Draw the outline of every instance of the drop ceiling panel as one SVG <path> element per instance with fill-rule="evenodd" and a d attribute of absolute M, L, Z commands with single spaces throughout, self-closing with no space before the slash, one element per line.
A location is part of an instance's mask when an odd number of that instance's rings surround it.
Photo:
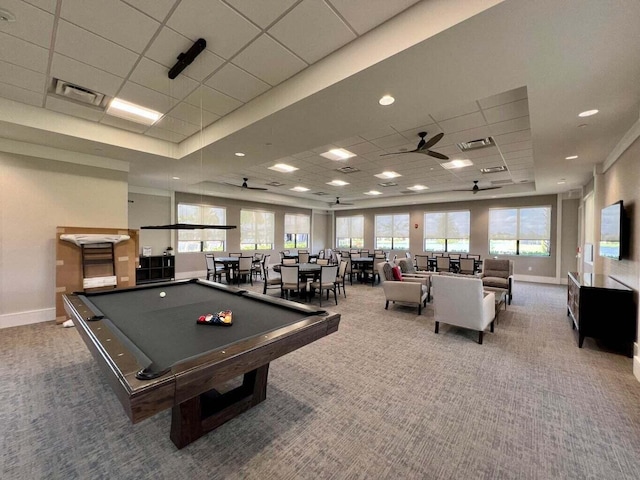
<path fill-rule="evenodd" d="M 531 130 L 521 130 L 521 131 L 500 135 L 494 137 L 496 141 L 501 147 L 508 144 L 531 140 Z"/>
<path fill-rule="evenodd" d="M 359 136 L 354 136 L 342 140 L 336 141 L 334 143 L 337 147 L 344 148 L 349 147 L 353 145 L 359 144 L 366 140 Z"/>
<path fill-rule="evenodd" d="M 0 32 L 0 44 L 2 47 L 0 50 L 0 60 L 32 70 L 42 73 L 46 73 L 48 60 L 49 55 L 47 49 L 28 42 L 17 37 L 14 37 Z"/>
<path fill-rule="evenodd" d="M 163 21 L 173 6 L 176 2 L 176 0 L 125 0 L 132 6 L 144 12 L 158 21 Z"/>
<path fill-rule="evenodd" d="M 54 13 L 56 9 L 57 0 L 26 0 L 27 2 L 28 3 L 38 7 L 49 12 L 50 13 Z"/>
<path fill-rule="evenodd" d="M 467 130 L 485 125 L 486 123 L 481 113 L 479 111 L 445 120 L 439 121 L 438 124 L 444 132 L 446 134 Z"/>
<path fill-rule="evenodd" d="M 200 130 L 199 126 L 184 121 L 180 119 L 165 115 L 159 121 L 154 124 L 154 128 L 155 127 L 180 134 L 184 136 L 188 136 L 192 135 Z"/>
<path fill-rule="evenodd" d="M 176 143 L 183 141 L 187 137 L 184 135 L 157 127 L 154 125 L 144 134 L 152 137 Z"/>
<path fill-rule="evenodd" d="M 446 136 L 447 140 L 444 139 L 433 148 L 437 148 L 440 146 L 451 145 L 463 142 L 468 142 L 474 140 L 485 138 L 491 135 L 490 129 L 486 126 L 480 126 L 482 127 L 473 128 L 466 130 L 449 134 Z"/>
<path fill-rule="evenodd" d="M 85 106 L 69 100 L 52 95 L 48 95 L 46 99 L 46 108 L 65 114 L 96 122 L 101 119 L 104 113 L 102 109 Z"/>
<path fill-rule="evenodd" d="M 479 108 L 476 102 L 471 102 L 460 105 L 454 106 L 432 113 L 430 116 L 437 122 L 454 119 L 456 117 L 460 117 L 468 115 L 479 111 Z"/>
<path fill-rule="evenodd" d="M 16 22 L 0 22 L 0 31 L 47 48 L 51 45 L 51 37 L 54 21 L 54 16 L 35 7 L 26 3 L 14 0 L 3 1 L 2 7 L 7 9 L 16 16 Z"/>
<path fill-rule="evenodd" d="M 138 53 L 142 52 L 160 25 L 157 21 L 118 0 L 63 0 L 61 10 L 61 17 L 70 22 Z M 105 18 L 110 19 L 106 23 Z"/>
<path fill-rule="evenodd" d="M 219 116 L 200 108 L 185 102 L 181 102 L 171 110 L 170 115 L 181 120 L 200 126 L 206 126 L 220 118 Z"/>
<path fill-rule="evenodd" d="M 103 119 L 99 123 L 130 131 L 137 133 L 142 133 L 148 128 L 147 126 L 109 115 L 105 115 Z"/>
<path fill-rule="evenodd" d="M 217 0 L 183 0 L 168 21 L 167 25 L 187 37 L 194 41 L 199 38 L 205 38 L 207 42 L 207 48 L 216 54 L 226 59 L 230 58 L 260 33 L 258 28 L 228 6 Z"/>
<path fill-rule="evenodd" d="M 100 69 L 122 77 L 126 77 L 139 57 L 135 53 L 67 22 L 62 20 L 58 24 L 56 43 L 56 51 L 64 55 Z"/>
<path fill-rule="evenodd" d="M 213 75 L 205 84 L 243 102 L 247 102 L 269 89 L 269 85 L 250 74 L 230 63 L 229 63 Z"/>
<path fill-rule="evenodd" d="M 331 3 L 357 32 L 360 35 L 399 13 L 409 7 L 418 2 L 418 0 L 396 0 L 392 1 L 384 0 L 332 0 Z"/>
<path fill-rule="evenodd" d="M 496 123 L 489 125 L 490 130 L 493 135 L 499 135 L 518 131 L 530 129 L 530 121 L 529 116 L 509 120 L 504 122 Z"/>
<path fill-rule="evenodd" d="M 130 80 L 138 84 L 174 98 L 182 99 L 195 90 L 199 84 L 195 81 L 183 75 L 179 75 L 173 80 L 168 77 L 168 72 L 167 68 L 160 64 L 146 58 L 142 58 L 130 76 Z"/>
<path fill-rule="evenodd" d="M 225 115 L 242 105 L 241 102 L 222 93 L 208 87 L 202 86 L 195 91 L 185 99 L 189 103 L 194 106 L 198 107 L 202 106 L 204 109 L 221 116 Z"/>
<path fill-rule="evenodd" d="M 510 160 L 518 158 L 527 157 L 533 157 L 533 150 L 529 148 L 530 149 L 522 149 L 511 152 L 503 152 L 503 156 L 506 160 Z"/>
<path fill-rule="evenodd" d="M 511 90 L 489 97 L 479 100 L 478 102 L 483 109 L 486 109 L 500 105 L 513 102 L 527 98 L 527 87 L 522 87 Z"/>
<path fill-rule="evenodd" d="M 272 0 L 266 1 L 244 0 L 227 0 L 227 3 L 235 8 L 252 21 L 264 29 L 277 19 L 298 0 Z"/>
<path fill-rule="evenodd" d="M 3 83 L 0 83 L 0 97 L 34 106 L 41 107 L 43 103 L 43 93 L 38 93 L 11 85 Z"/>
<path fill-rule="evenodd" d="M 485 117 L 489 123 L 496 123 L 520 117 L 524 117 L 529 115 L 528 104 L 528 99 L 524 99 L 518 101 L 483 110 Z"/>
<path fill-rule="evenodd" d="M 326 3 L 313 0 L 304 0 L 269 30 L 270 34 L 299 56 L 309 64 L 314 63 L 328 54 L 353 40 L 356 36 Z M 316 39 L 323 38 L 321 42 Z"/>
<path fill-rule="evenodd" d="M 45 75 L 22 67 L 5 62 L 0 62 L 0 82 L 11 85 L 42 94 L 45 90 Z"/>
<path fill-rule="evenodd" d="M 280 83 L 305 68 L 308 65 L 267 35 L 263 35 L 238 55 L 232 62 L 260 79 L 274 86 Z"/>
<path fill-rule="evenodd" d="M 132 82 L 127 82 L 118 95 L 119 98 L 157 111 L 163 113 L 167 112 L 172 107 L 179 102 L 176 99 L 160 93 L 154 90 L 142 86 Z"/>
<path fill-rule="evenodd" d="M 405 137 L 399 134 L 390 135 L 372 140 L 371 143 L 378 147 L 382 149 L 389 149 L 393 147 L 397 147 L 404 146 L 407 141 Z M 417 145 L 417 142 L 410 148 L 415 149 Z"/>
<path fill-rule="evenodd" d="M 96 68 L 59 54 L 54 54 L 51 66 L 51 76 L 100 93 L 113 97 L 117 93 L 124 81 L 124 79 L 106 72 L 101 71 Z"/>
<path fill-rule="evenodd" d="M 509 144 L 499 147 L 504 156 L 507 158 L 505 154 L 510 152 L 514 152 L 520 150 L 532 150 L 532 143 L 529 139 L 529 141 L 519 142 Z"/>

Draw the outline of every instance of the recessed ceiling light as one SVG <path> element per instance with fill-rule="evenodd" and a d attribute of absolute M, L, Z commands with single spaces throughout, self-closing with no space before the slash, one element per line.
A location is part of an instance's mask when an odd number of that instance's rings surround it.
<path fill-rule="evenodd" d="M 380 195 L 383 193 L 375 190 L 371 190 L 367 192 L 362 192 L 366 195 L 370 195 L 374 196 L 376 195 Z"/>
<path fill-rule="evenodd" d="M 569 156 L 565 157 L 566 160 L 570 160 L 577 159 L 578 157 L 578 155 L 571 155 L 573 156 Z"/>
<path fill-rule="evenodd" d="M 173 176 L 172 179 L 174 180 L 178 180 L 181 178 L 177 176 Z"/>
<path fill-rule="evenodd" d="M 473 165 L 473 161 L 466 159 L 457 159 L 449 162 L 442 163 L 441 166 L 446 169 L 453 169 L 460 168 Z"/>
<path fill-rule="evenodd" d="M 357 155 L 345 149 L 341 148 L 336 148 L 338 149 L 333 149 L 327 152 L 321 153 L 320 155 L 328 159 L 338 161 L 348 159 Z"/>
<path fill-rule="evenodd" d="M 238 157 L 244 157 L 245 155 L 245 153 L 241 152 L 236 152 L 234 155 Z"/>
<path fill-rule="evenodd" d="M 349 184 L 350 183 L 345 181 L 339 180 L 334 180 L 330 182 L 327 182 L 328 185 L 337 186 L 344 186 Z"/>
<path fill-rule="evenodd" d="M 285 164 L 281 163 L 279 163 L 267 168 L 284 173 L 289 173 L 298 170 L 298 168 Z"/>
<path fill-rule="evenodd" d="M 383 106 L 387 106 L 392 104 L 395 102 L 395 98 L 389 95 L 385 95 L 379 99 L 379 104 Z"/>
<path fill-rule="evenodd" d="M 556 183 L 559 185 L 567 184 L 565 183 L 567 182 L 563 179 L 562 179 Z"/>
<path fill-rule="evenodd" d="M 107 109 L 106 113 L 110 115 L 126 119 L 137 123 L 141 123 L 147 125 L 152 125 L 163 115 L 159 112 L 145 108 L 138 105 L 115 98 L 114 98 Z"/>
<path fill-rule="evenodd" d="M 290 189 L 290 190 L 298 192 L 304 192 L 309 191 L 309 188 L 301 187 L 302 186 L 297 186 Z"/>
<path fill-rule="evenodd" d="M 374 176 L 383 179 L 389 179 L 398 177 L 403 175 L 396 173 L 398 172 L 390 171 L 385 171 L 383 172 Z"/>
<path fill-rule="evenodd" d="M 422 185 L 418 184 L 410 187 L 407 187 L 408 190 L 416 191 L 420 191 L 428 189 L 429 187 Z"/>
<path fill-rule="evenodd" d="M 0 22 L 15 22 L 16 18 L 15 17 L 12 13 L 7 10 L 3 9 L 0 9 Z"/>
<path fill-rule="evenodd" d="M 600 111 L 596 109 L 593 109 L 591 110 L 584 111 L 578 114 L 579 117 L 586 117 L 594 115 L 598 113 Z"/>

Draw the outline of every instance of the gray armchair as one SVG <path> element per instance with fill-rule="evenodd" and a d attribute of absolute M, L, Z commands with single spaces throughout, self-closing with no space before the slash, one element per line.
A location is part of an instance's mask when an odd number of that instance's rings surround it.
<path fill-rule="evenodd" d="M 506 293 L 508 304 L 511 304 L 512 297 L 513 277 L 513 261 L 504 259 L 487 259 L 483 260 L 483 269 L 480 277 L 482 280 L 484 290 L 499 293 Z"/>
<path fill-rule="evenodd" d="M 378 272 L 386 300 L 385 309 L 388 309 L 389 302 L 400 302 L 418 305 L 418 314 L 421 315 L 422 307 L 426 305 L 429 292 L 429 278 L 403 278 L 403 282 L 394 280 L 391 270 L 392 266 L 387 262 L 382 262 L 378 264 Z"/>

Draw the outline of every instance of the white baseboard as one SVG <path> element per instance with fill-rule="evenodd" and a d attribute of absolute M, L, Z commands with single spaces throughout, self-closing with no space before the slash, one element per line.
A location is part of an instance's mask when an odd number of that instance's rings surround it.
<path fill-rule="evenodd" d="M 5 328 L 25 325 L 55 320 L 56 316 L 55 308 L 48 308 L 46 309 L 36 310 L 0 315 L 0 329 Z"/>
<path fill-rule="evenodd" d="M 206 269 L 205 271 L 178 272 L 175 275 L 175 279 L 178 280 L 196 278 L 202 278 L 206 279 L 207 273 Z"/>
<path fill-rule="evenodd" d="M 637 380 L 640 382 L 640 356 L 636 355 L 633 360 L 633 373 Z"/>
<path fill-rule="evenodd" d="M 567 279 L 565 278 L 550 277 L 529 275 L 514 274 L 514 279 L 516 282 L 519 281 L 548 284 L 567 284 Z"/>

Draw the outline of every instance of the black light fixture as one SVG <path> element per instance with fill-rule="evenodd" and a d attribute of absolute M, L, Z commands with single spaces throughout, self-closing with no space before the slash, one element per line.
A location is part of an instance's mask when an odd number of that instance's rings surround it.
<path fill-rule="evenodd" d="M 228 230 L 238 228 L 234 225 L 217 225 L 195 224 L 178 223 L 176 224 L 161 225 L 149 226 L 141 226 L 140 229 L 146 229 L 169 230 L 184 230 L 207 229 L 215 229 Z"/>
<path fill-rule="evenodd" d="M 187 66 L 191 64 L 196 57 L 206 48 L 206 40 L 199 38 L 194 44 L 186 53 L 181 53 L 177 56 L 178 61 L 169 71 L 167 76 L 171 79 L 175 79 Z"/>

